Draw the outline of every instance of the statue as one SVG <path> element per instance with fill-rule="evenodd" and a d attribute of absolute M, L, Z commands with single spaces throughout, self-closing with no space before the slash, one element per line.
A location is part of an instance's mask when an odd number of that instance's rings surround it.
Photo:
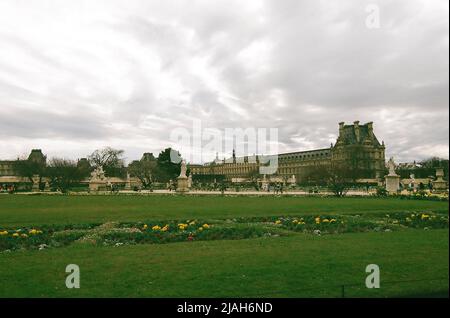
<path fill-rule="evenodd" d="M 291 178 L 290 183 L 294 185 L 296 184 L 296 176 L 293 174 Z"/>
<path fill-rule="evenodd" d="M 91 177 L 89 181 L 89 190 L 91 191 L 95 191 L 104 190 L 106 187 L 107 180 L 106 179 L 105 174 L 102 167 L 100 166 L 99 166 L 91 173 Z"/>
<path fill-rule="evenodd" d="M 446 192 L 448 188 L 447 185 L 447 181 L 446 181 L 443 179 L 444 175 L 444 169 L 442 168 L 436 168 L 436 178 L 432 183 L 433 192 L 438 193 L 444 193 Z"/>
<path fill-rule="evenodd" d="M 184 193 L 189 191 L 188 181 L 188 177 L 186 175 L 186 164 L 184 160 L 182 160 L 181 163 L 181 168 L 179 177 L 177 179 L 177 185 L 176 192 L 180 193 Z"/>
<path fill-rule="evenodd" d="M 391 194 L 393 193 L 397 193 L 399 189 L 399 181 L 400 177 L 395 173 L 395 164 L 393 158 L 394 157 L 391 157 L 388 162 L 389 174 L 385 176 L 386 188 L 387 192 Z"/>
<path fill-rule="evenodd" d="M 182 160 L 181 163 L 181 169 L 179 177 L 180 179 L 180 177 L 184 178 L 188 177 L 186 175 L 186 164 L 184 160 Z"/>
<path fill-rule="evenodd" d="M 40 177 L 37 175 L 33 175 L 32 179 L 33 181 L 32 187 L 32 191 L 35 192 L 40 191 Z"/>
<path fill-rule="evenodd" d="M 91 177 L 90 181 L 101 181 L 105 179 L 105 174 L 103 170 L 102 166 L 98 166 L 100 167 L 95 168 L 93 172 L 91 173 Z"/>
<path fill-rule="evenodd" d="M 395 176 L 396 175 L 395 170 L 395 164 L 393 158 L 394 157 L 391 157 L 388 162 L 389 175 L 391 176 Z"/>
<path fill-rule="evenodd" d="M 188 177 L 188 188 L 192 188 L 193 183 L 192 178 L 192 172 Z"/>
<path fill-rule="evenodd" d="M 263 179 L 261 183 L 261 187 L 264 191 L 268 191 L 269 189 L 269 182 L 266 177 L 266 174 L 264 174 L 263 177 Z"/>
<path fill-rule="evenodd" d="M 127 172 L 126 177 L 125 190 L 130 190 L 131 188 L 131 178 L 129 172 Z"/>

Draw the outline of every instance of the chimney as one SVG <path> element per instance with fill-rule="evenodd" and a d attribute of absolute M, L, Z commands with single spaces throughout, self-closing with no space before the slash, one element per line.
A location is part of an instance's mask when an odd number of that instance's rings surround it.
<path fill-rule="evenodd" d="M 365 125 L 367 125 L 368 131 L 368 135 L 371 137 L 373 137 L 373 122 L 369 122 Z"/>
<path fill-rule="evenodd" d="M 341 136 L 343 132 L 344 128 L 344 122 L 340 122 L 339 125 L 339 136 Z"/>
<path fill-rule="evenodd" d="M 354 121 L 354 130 L 356 138 L 356 141 L 359 142 L 360 140 L 360 134 L 359 125 L 359 121 Z"/>

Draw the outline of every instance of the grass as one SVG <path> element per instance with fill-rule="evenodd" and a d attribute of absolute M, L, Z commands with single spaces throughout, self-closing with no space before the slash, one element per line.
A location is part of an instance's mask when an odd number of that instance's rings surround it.
<path fill-rule="evenodd" d="M 221 218 L 247 216 L 289 215 L 325 213 L 385 213 L 389 211 L 424 211 L 433 210 L 448 211 L 448 202 L 409 200 L 402 200 L 394 198 L 336 198 L 306 197 L 266 197 L 230 196 L 176 196 L 166 195 L 132 196 L 119 195 L 119 196 L 103 195 L 95 196 L 0 195 L 0 227 L 51 224 L 82 223 L 89 223 L 113 221 L 129 221 L 189 218 Z"/>
<path fill-rule="evenodd" d="M 345 288 L 347 297 L 383 297 L 421 295 L 432 293 L 444 296 L 448 290 L 448 230 L 408 230 L 388 233 L 354 233 L 338 235 L 320 236 L 297 234 L 287 237 L 248 239 L 235 241 L 216 241 L 188 242 L 158 245 L 140 245 L 113 247 L 99 247 L 76 245 L 64 248 L 39 251 L 28 251 L 0 254 L 0 297 L 237 297 L 341 297 L 341 285 L 350 285 Z M 372 263 L 380 265 L 381 274 L 381 288 L 376 290 L 364 288 L 365 267 Z M 65 266 L 72 263 L 79 265 L 81 274 L 81 289 L 67 289 L 65 285 Z M 421 279 L 417 282 L 388 283 Z M 444 278 L 439 281 L 425 279 Z"/>
<path fill-rule="evenodd" d="M 398 230 L 333 234 L 319 236 L 290 229 L 290 219 L 286 219 L 278 228 L 289 233 L 285 236 L 258 237 L 230 240 L 226 236 L 216 240 L 175 242 L 168 244 L 144 244 L 113 246 L 94 245 L 76 242 L 56 248 L 37 250 L 18 250 L 0 253 L 0 297 L 340 297 L 343 284 L 347 297 L 448 296 L 449 228 L 441 229 L 434 227 L 424 231 L 422 224 L 416 228 L 406 228 L 398 224 Z M 237 229 L 254 223 L 240 222 L 241 217 L 257 222 L 272 217 L 292 215 L 300 216 L 343 215 L 365 222 L 377 218 L 400 218 L 401 212 L 440 212 L 439 216 L 448 216 L 448 202 L 369 198 L 271 197 L 221 196 L 178 196 L 162 195 L 140 196 L 94 196 L 0 195 L 0 228 L 7 228 L 39 226 L 43 229 L 64 229 L 68 226 L 81 231 L 89 230 L 91 224 L 118 222 L 130 222 L 130 226 L 150 221 L 199 219 L 215 221 L 226 226 L 232 218 Z M 65 269 L 68 264 L 78 264 L 81 271 L 81 289 L 67 289 L 65 285 Z M 364 288 L 367 264 L 379 264 L 381 271 L 381 289 Z"/>

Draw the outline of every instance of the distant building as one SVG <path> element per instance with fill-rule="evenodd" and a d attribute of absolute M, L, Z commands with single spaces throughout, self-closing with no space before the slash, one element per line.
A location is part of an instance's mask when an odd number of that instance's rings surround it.
<path fill-rule="evenodd" d="M 15 160 L 2 160 L 4 161 L 0 161 L 0 177 L 13 176 L 15 175 L 14 168 Z"/>
<path fill-rule="evenodd" d="M 16 176 L 16 173 L 14 167 L 18 160 L 21 160 L 19 159 L 15 160 L 0 160 L 0 177 L 9 177 Z M 28 160 L 46 163 L 46 156 L 44 156 L 41 150 L 42 149 L 33 149 L 30 154 L 26 160 Z"/>
<path fill-rule="evenodd" d="M 339 123 L 339 135 L 335 144 L 327 148 L 278 154 L 278 169 L 273 177 L 277 177 L 286 180 L 294 175 L 297 182 L 303 182 L 314 171 L 321 168 L 327 168 L 333 163 L 350 165 L 360 171 L 360 179 L 376 181 L 383 176 L 385 169 L 385 147 L 384 143 L 380 143 L 374 133 L 372 122 L 361 125 L 356 121 L 350 125 L 345 125 L 343 122 Z M 231 159 L 227 159 L 219 160 L 217 156 L 213 162 L 202 165 L 194 164 L 189 167 L 194 177 L 197 176 L 220 176 L 227 180 L 250 178 L 251 175 L 258 174 L 260 165 L 259 156 L 249 156 L 236 158 L 234 151 Z"/>
<path fill-rule="evenodd" d="M 278 154 L 278 167 L 276 173 L 268 177 L 283 180 L 293 179 L 300 183 L 307 181 L 311 176 L 329 167 L 332 163 L 349 165 L 359 171 L 359 178 L 361 182 L 371 181 L 375 182 L 384 176 L 385 168 L 385 148 L 384 143 L 380 143 L 374 133 L 372 122 L 361 125 L 356 121 L 352 124 L 346 126 L 343 122 L 339 123 L 339 135 L 335 144 L 329 147 L 313 150 L 284 153 Z M 188 165 L 194 180 L 203 177 L 211 179 L 240 180 L 248 180 L 259 176 L 259 169 L 263 164 L 260 156 L 256 155 L 241 157 L 236 157 L 235 151 L 229 159 L 219 159 L 217 155 L 214 161 L 203 165 L 197 164 Z M 14 169 L 16 161 L 9 160 L 0 162 L 0 184 L 20 182 L 29 182 L 18 176 Z M 43 162 L 45 164 L 47 159 L 40 149 L 33 149 L 27 159 L 28 160 Z M 87 158 L 78 159 L 78 166 L 83 166 L 90 171 L 91 167 Z M 152 153 L 144 153 L 140 161 L 157 161 Z M 110 182 L 126 182 L 119 177 Z M 139 161 L 132 161 L 131 165 Z"/>
<path fill-rule="evenodd" d="M 154 153 L 150 153 L 146 152 L 147 153 L 144 153 L 141 159 L 141 161 L 156 161 L 156 159 L 153 154 Z"/>

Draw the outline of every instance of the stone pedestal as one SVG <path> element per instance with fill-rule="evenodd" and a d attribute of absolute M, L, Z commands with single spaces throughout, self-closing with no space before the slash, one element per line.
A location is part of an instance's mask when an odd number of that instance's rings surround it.
<path fill-rule="evenodd" d="M 447 190 L 447 182 L 443 179 L 444 173 L 443 169 L 442 168 L 438 168 L 437 170 L 436 168 L 436 181 L 435 179 L 432 183 L 433 187 L 433 192 L 443 192 Z"/>
<path fill-rule="evenodd" d="M 40 190 L 39 185 L 39 181 L 40 181 L 38 176 L 33 176 L 32 192 L 39 192 Z"/>
<path fill-rule="evenodd" d="M 386 189 L 388 193 L 397 193 L 399 189 L 399 183 L 400 177 L 397 175 L 386 175 L 385 177 L 386 185 Z"/>
<path fill-rule="evenodd" d="M 90 182 L 89 183 L 89 190 L 92 191 L 106 191 L 106 182 L 102 181 L 92 181 Z"/>
<path fill-rule="evenodd" d="M 188 178 L 183 176 L 181 176 L 177 178 L 177 187 L 176 192 L 179 193 L 185 193 L 189 191 L 188 180 Z"/>

